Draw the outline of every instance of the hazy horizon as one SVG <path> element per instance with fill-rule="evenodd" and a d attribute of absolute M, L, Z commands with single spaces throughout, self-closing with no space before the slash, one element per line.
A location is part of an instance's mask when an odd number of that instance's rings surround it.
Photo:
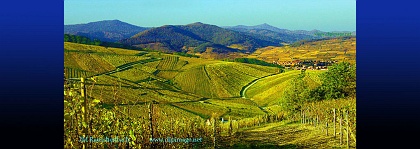
<path fill-rule="evenodd" d="M 119 20 L 134 25 L 144 27 L 159 27 L 165 25 L 184 25 L 199 22 L 220 26 L 220 27 L 241 25 L 250 26 L 260 25 L 266 23 L 270 25 L 281 29 L 296 30 L 345 31 L 356 31 L 356 0 L 310 0 L 290 1 L 262 0 L 257 2 L 250 0 L 238 0 L 224 1 L 204 0 L 200 1 L 182 0 L 165 1 L 161 0 L 140 0 L 136 1 L 128 0 L 113 1 L 109 0 L 104 0 L 100 1 L 96 0 L 87 1 L 75 0 L 70 1 L 65 1 L 64 10 L 64 25 L 82 24 L 106 20 Z"/>
<path fill-rule="evenodd" d="M 116 20 L 127 23 L 133 25 L 141 27 L 150 28 L 161 27 L 167 25 L 186 25 L 195 23 L 199 22 L 205 24 L 214 25 L 216 24 L 211 24 L 204 22 L 202 22 L 198 21 L 185 24 L 167 24 L 159 26 L 144 26 L 130 23 L 130 22 L 123 21 L 118 19 L 112 19 L 110 20 L 104 20 L 92 21 L 84 23 L 72 24 L 63 24 L 66 25 L 73 25 L 86 24 L 94 22 L 107 21 L 111 21 Z M 222 26 L 216 25 L 217 26 L 222 27 L 226 27 L 243 26 L 256 26 L 260 25 L 267 24 L 274 27 L 277 27 L 267 23 L 259 23 L 261 24 L 249 25 L 245 25 L 241 24 L 230 26 Z M 355 32 L 357 30 L 334 30 L 330 31 L 326 31 L 326 32 L 343 31 Z M 295 31 L 298 30 L 304 30 L 306 29 L 287 29 L 289 30 Z M 323 30 L 315 29 L 311 29 L 314 30 L 325 31 Z M 288 28 L 282 28 L 278 27 L 277 28 L 282 29 L 286 29 Z M 310 30 L 306 30 L 307 31 L 312 31 Z"/>

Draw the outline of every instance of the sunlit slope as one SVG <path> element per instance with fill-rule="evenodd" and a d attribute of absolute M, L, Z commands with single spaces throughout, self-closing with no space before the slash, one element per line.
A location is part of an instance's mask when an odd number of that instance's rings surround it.
<path fill-rule="evenodd" d="M 299 71 L 290 71 L 276 75 L 264 78 L 260 80 L 251 86 L 249 88 L 245 93 L 246 97 L 251 99 L 252 100 L 253 100 L 260 105 L 266 105 L 271 102 L 277 100 L 282 94 L 286 86 L 288 81 L 299 74 L 301 72 Z"/>
<path fill-rule="evenodd" d="M 76 68 L 79 69 L 91 72 L 98 73 L 107 72 L 105 71 L 110 71 L 116 68 L 116 67 L 102 58 L 98 55 L 86 53 L 77 53 L 65 52 L 64 55 L 64 67 Z"/>
<path fill-rule="evenodd" d="M 113 70 L 122 65 L 128 63 L 142 60 L 149 59 L 149 57 L 139 56 L 145 52 L 140 51 L 130 50 L 115 48 L 108 48 L 100 46 L 88 45 L 66 42 L 64 42 L 64 67 L 78 69 L 90 72 L 101 73 Z"/>
<path fill-rule="evenodd" d="M 258 78 L 272 74 L 276 73 L 278 68 L 259 66 L 251 66 L 248 64 L 229 62 L 222 62 L 220 61 L 216 63 L 208 64 L 201 65 L 184 70 L 174 78 L 174 83 L 184 91 L 190 92 L 210 98 L 239 97 L 242 87 L 246 85 L 250 82 Z"/>
<path fill-rule="evenodd" d="M 328 60 L 347 61 L 355 64 L 356 54 L 356 38 L 350 38 L 348 39 L 333 39 L 316 41 L 312 42 L 308 42 L 298 46 L 293 47 L 293 46 L 274 47 L 272 46 L 261 48 L 257 50 L 252 54 L 247 57 L 251 58 L 255 58 L 264 60 L 268 62 L 279 61 L 277 62 L 288 61 L 292 61 L 297 59 L 304 60 Z"/>
<path fill-rule="evenodd" d="M 297 76 L 301 73 L 301 71 L 293 70 L 291 71 L 287 71 L 287 72 L 271 76 L 261 79 L 257 82 L 248 88 L 245 93 L 246 97 L 251 99 L 261 106 L 267 106 L 277 104 L 282 95 L 284 90 L 292 79 Z M 307 84 L 310 88 L 313 88 L 319 85 L 320 85 L 319 75 L 325 71 L 315 71 L 307 70 L 306 72 L 307 76 L 303 79 L 306 80 Z"/>
<path fill-rule="evenodd" d="M 64 42 L 64 49 L 65 51 L 74 52 L 86 52 L 100 54 L 100 53 L 107 54 L 127 55 L 134 55 L 142 53 L 144 51 L 131 50 L 119 48 L 106 47 L 93 45 L 80 44 L 76 43 L 68 42 Z"/>
<path fill-rule="evenodd" d="M 186 57 L 181 56 L 148 51 L 148 52 L 79 44 L 73 43 L 65 43 L 65 59 L 64 64 L 65 68 L 70 68 L 90 72 L 96 75 L 96 83 L 89 80 L 86 85 L 87 89 L 87 95 L 92 98 L 100 99 L 102 108 L 120 108 L 130 110 L 133 116 L 142 116 L 147 117 L 147 111 L 145 105 L 153 101 L 157 102 L 156 110 L 162 111 L 162 117 L 176 117 L 180 118 L 196 116 L 203 118 L 208 118 L 214 114 L 220 117 L 237 119 L 255 116 L 264 113 L 253 101 L 239 97 L 239 93 L 242 87 L 251 81 L 258 78 L 278 72 L 278 68 L 261 66 L 248 64 Z"/>

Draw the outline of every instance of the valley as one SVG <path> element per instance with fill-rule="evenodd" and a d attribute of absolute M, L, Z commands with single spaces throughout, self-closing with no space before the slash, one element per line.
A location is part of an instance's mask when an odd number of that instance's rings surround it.
<path fill-rule="evenodd" d="M 64 42 L 65 115 L 66 141 L 65 146 L 71 147 L 111 148 L 108 143 L 96 144 L 75 142 L 80 135 L 110 136 L 115 135 L 130 137 L 130 143 L 116 143 L 131 148 L 176 148 L 253 147 L 257 146 L 278 147 L 308 147 L 313 145 L 308 140 L 324 141 L 329 140 L 334 143 L 321 143 L 320 147 L 344 147 L 330 136 L 314 139 L 323 134 L 323 128 L 317 123 L 339 123 L 335 118 L 345 119 L 347 134 L 355 136 L 355 97 L 352 91 L 356 88 L 350 83 L 345 83 L 345 89 L 334 89 L 338 87 L 327 83 L 330 79 L 334 82 L 335 73 L 350 72 L 346 80 L 355 82 L 352 69 L 355 62 L 355 37 L 345 37 L 298 41 L 290 44 L 285 42 L 277 43 L 267 37 L 256 36 L 201 23 L 194 23 L 182 26 L 169 25 L 142 31 L 128 38 L 115 42 L 104 43 L 97 40 L 85 41 L 86 38 L 76 36 L 65 36 L 69 42 Z M 202 138 L 202 143 L 179 144 L 155 143 L 150 142 L 149 138 L 164 138 L 167 137 L 190 138 Z M 330 114 L 332 109 L 340 113 L 332 119 Z M 301 133 L 293 133 L 294 128 L 305 132 Z M 260 138 L 270 138 L 268 142 L 263 142 Z M 279 138 L 272 134 L 284 134 Z M 242 140 L 252 140 L 248 144 Z M 302 137 L 302 139 L 291 139 L 294 137 Z M 324 69 L 314 69 L 319 67 Z"/>

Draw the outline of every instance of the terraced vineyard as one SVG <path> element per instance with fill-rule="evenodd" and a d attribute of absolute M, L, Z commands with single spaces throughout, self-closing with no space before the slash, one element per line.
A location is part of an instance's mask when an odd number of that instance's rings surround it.
<path fill-rule="evenodd" d="M 112 70 L 116 68 L 115 66 L 109 63 L 100 57 L 99 55 L 87 53 L 86 53 L 85 53 L 65 52 L 64 55 L 65 59 L 64 64 L 65 67 L 74 68 L 91 72 L 100 73 L 107 72 Z"/>
<path fill-rule="evenodd" d="M 189 62 L 185 61 L 180 61 L 178 56 L 168 56 L 166 57 L 161 61 L 160 62 L 157 66 L 157 69 L 162 70 L 177 70 L 181 68 Z"/>
<path fill-rule="evenodd" d="M 245 93 L 245 96 L 250 99 L 253 100 L 261 106 L 268 106 L 277 104 L 276 102 L 279 100 L 283 93 L 282 91 L 287 87 L 289 81 L 294 77 L 300 73 L 301 72 L 296 70 L 292 70 L 287 72 L 267 77 L 259 80 L 247 89 Z M 310 83 L 308 84 L 312 87 L 317 86 L 321 83 L 320 82 L 318 75 L 323 72 L 321 71 L 312 71 L 308 70 L 307 73 L 309 74 L 305 79 Z"/>
<path fill-rule="evenodd" d="M 255 58 L 270 62 L 276 61 L 277 62 L 287 62 L 295 60 L 328 60 L 347 61 L 351 63 L 355 63 L 356 53 L 356 38 L 351 38 L 347 39 L 334 39 L 317 41 L 313 42 L 309 42 L 299 46 L 295 47 L 290 46 L 278 47 L 271 47 L 273 46 L 261 48 L 257 50 L 252 54 L 247 57 L 251 58 Z"/>
<path fill-rule="evenodd" d="M 115 67 L 116 67 L 132 62 L 148 59 L 150 59 L 149 57 L 145 57 L 130 55 L 101 55 L 103 56 L 99 56 L 103 59 L 114 66 Z"/>
<path fill-rule="evenodd" d="M 64 51 L 71 52 L 93 53 L 98 54 L 105 54 L 128 55 L 138 55 L 141 53 L 145 53 L 142 51 L 130 50 L 118 48 L 105 47 L 92 45 L 78 44 L 79 43 L 64 42 Z"/>
<path fill-rule="evenodd" d="M 174 78 L 175 82 L 183 90 L 204 96 L 204 97 L 213 98 L 239 97 L 241 88 L 253 80 L 267 75 L 274 74 L 277 68 L 261 68 L 264 66 L 255 66 L 251 67 L 247 64 L 243 64 L 230 62 L 219 62 L 217 63 L 209 64 L 190 69 L 181 73 Z"/>
<path fill-rule="evenodd" d="M 94 103 L 90 109 L 91 113 L 92 127 L 101 126 L 96 128 L 92 133 L 99 130 L 119 130 L 120 135 L 129 135 L 134 141 L 130 145 L 136 145 L 140 144 L 144 147 L 154 148 L 152 143 L 148 142 L 149 134 L 153 134 L 157 137 L 202 137 L 207 140 L 206 144 L 211 144 L 211 140 L 226 135 L 233 133 L 232 126 L 236 127 L 235 131 L 240 131 L 239 127 L 256 126 L 263 122 L 270 122 L 279 121 L 283 119 L 278 102 L 290 80 L 300 74 L 300 71 L 288 71 L 281 73 L 279 68 L 242 63 L 187 57 L 157 52 L 129 50 L 71 43 L 65 43 L 65 55 L 64 64 L 66 77 L 88 77 L 85 83 L 86 91 L 85 98 Z M 321 71 L 308 71 L 305 78 L 311 88 L 321 85 L 320 77 Z M 80 129 L 86 129 L 86 122 L 75 125 L 67 121 L 65 126 L 72 130 L 77 128 L 78 132 L 71 132 L 73 138 L 81 133 Z M 158 147 L 173 148 L 191 148 L 191 146 L 181 144 L 165 144 Z M 72 100 L 76 98 L 71 96 L 66 91 L 66 102 L 74 106 L 79 102 L 85 100 Z M 80 82 L 74 82 L 66 89 L 75 90 L 79 95 L 80 87 L 71 88 L 80 84 Z M 84 120 L 83 114 L 79 113 L 72 116 Z M 77 109 L 72 107 L 64 110 L 68 112 Z M 80 105 L 78 112 L 87 110 Z M 98 144 L 99 148 L 105 147 Z"/>
<path fill-rule="evenodd" d="M 208 118 L 214 113 L 219 116 L 229 116 L 235 118 L 241 118 L 250 117 L 265 113 L 253 102 L 245 99 L 239 98 L 241 88 L 252 80 L 278 72 L 278 68 L 239 63 L 185 57 L 155 52 L 150 52 L 129 50 L 71 43 L 65 43 L 65 67 L 94 73 L 97 82 L 86 85 L 89 97 L 101 99 L 103 105 L 108 108 L 120 106 L 136 111 L 143 105 L 152 101 L 168 105 L 165 109 L 171 109 L 180 110 L 190 114 L 204 118 Z M 144 112 L 139 112 L 140 115 L 146 116 Z M 164 110 L 163 113 L 169 113 L 169 111 Z"/>

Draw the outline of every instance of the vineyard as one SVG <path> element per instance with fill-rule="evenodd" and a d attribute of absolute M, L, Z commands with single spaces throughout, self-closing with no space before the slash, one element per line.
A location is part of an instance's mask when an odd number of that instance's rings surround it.
<path fill-rule="evenodd" d="M 274 101 L 278 98 L 275 97 L 280 97 L 282 93 L 278 91 L 281 90 L 286 86 L 288 81 L 295 76 L 301 72 L 299 71 L 289 71 L 282 74 L 278 75 L 271 76 L 260 80 L 248 89 L 246 93 L 246 97 L 250 98 L 260 105 L 262 105 L 266 106 L 270 104 L 270 102 Z"/>
<path fill-rule="evenodd" d="M 264 113 L 253 113 L 252 119 L 248 114 L 246 119 L 239 119 L 235 120 L 229 115 L 224 121 L 220 121 L 222 114 L 229 111 L 219 106 L 214 106 L 212 110 L 208 110 L 209 106 L 204 107 L 199 106 L 200 102 L 192 104 L 183 103 L 163 104 L 153 104 L 153 102 L 146 102 L 136 105 L 124 105 L 108 107 L 101 100 L 89 97 L 78 92 L 78 89 L 82 89 L 85 84 L 70 83 L 68 82 L 64 93 L 65 97 L 64 101 L 65 105 L 64 118 L 65 126 L 65 148 L 164 148 L 206 148 L 221 147 L 223 138 L 234 135 L 239 129 L 247 127 L 257 126 L 264 123 L 283 120 L 281 115 L 264 115 Z M 201 138 L 203 142 L 197 143 L 154 143 L 150 142 L 150 138 Z M 80 138 L 87 137 L 100 138 L 103 136 L 107 136 L 111 138 L 120 137 L 125 139 L 121 142 L 87 142 L 80 141 Z M 238 109 L 243 109 L 244 105 L 230 103 Z M 223 104 L 226 102 L 216 101 L 208 101 L 215 104 Z M 195 111 L 205 114 L 205 117 L 200 117 Z M 235 114 L 244 114 L 239 111 Z"/>
<path fill-rule="evenodd" d="M 186 91 L 190 92 L 210 98 L 217 98 L 238 97 L 240 96 L 240 92 L 243 86 L 244 86 L 253 80 L 264 76 L 274 74 L 277 68 L 260 68 L 261 66 L 257 66 L 251 67 L 247 64 L 242 64 L 230 62 L 221 62 L 217 63 L 209 64 L 201 66 L 184 71 L 175 77 L 174 82 L 182 89 Z"/>
<path fill-rule="evenodd" d="M 212 60 L 168 54 L 158 52 L 129 50 L 71 43 L 65 43 L 64 75 L 65 79 L 64 94 L 64 148 L 230 148 L 235 142 L 234 137 L 244 131 L 284 121 L 302 121 L 305 114 L 305 125 L 311 120 L 311 126 L 315 117 L 319 117 L 318 121 L 333 123 L 338 125 L 340 121 L 332 121 L 327 112 L 335 108 L 338 112 L 334 117 L 343 119 L 350 124 L 348 129 L 351 137 L 355 135 L 355 112 L 352 104 L 354 100 L 323 101 L 305 105 L 300 116 L 287 117 L 278 104 L 279 99 L 291 79 L 299 75 L 301 71 L 290 71 L 282 72 L 276 67 L 270 67 L 250 64 Z M 315 87 L 322 83 L 320 77 L 321 71 L 308 71 L 305 79 L 309 86 Z M 350 120 L 345 119 L 346 113 L 340 109 L 353 109 L 349 113 Z M 165 140 L 169 138 L 189 138 L 194 140 Z M 241 95 L 244 90 L 246 98 Z M 92 142 L 90 137 L 94 138 Z"/>
<path fill-rule="evenodd" d="M 350 38 L 348 39 L 334 39 L 317 41 L 313 42 L 309 42 L 299 46 L 294 47 L 290 46 L 278 47 L 267 47 L 261 48 L 257 50 L 252 54 L 247 57 L 249 58 L 255 58 L 263 60 L 270 62 L 276 61 L 281 63 L 282 62 L 288 62 L 296 60 L 328 60 L 347 61 L 355 64 L 356 52 L 356 38 Z"/>

